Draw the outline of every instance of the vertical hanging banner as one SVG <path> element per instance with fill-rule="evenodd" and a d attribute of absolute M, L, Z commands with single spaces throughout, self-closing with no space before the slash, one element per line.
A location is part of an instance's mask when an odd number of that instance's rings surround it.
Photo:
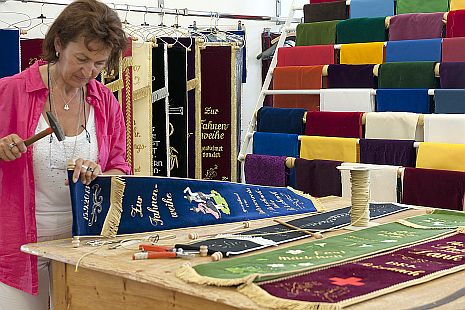
<path fill-rule="evenodd" d="M 132 78 L 133 82 L 133 154 L 133 162 L 134 174 L 138 175 L 151 176 L 153 172 L 152 139 L 152 42 L 142 42 L 134 41 L 132 46 L 133 60 L 133 74 Z"/>
<path fill-rule="evenodd" d="M 43 39 L 20 39 L 21 59 L 21 71 L 26 69 L 37 61 L 37 60 L 41 59 L 42 49 L 42 45 Z"/>
<path fill-rule="evenodd" d="M 128 163 L 132 168 L 132 173 L 134 173 L 133 152 L 133 100 L 132 96 L 133 90 L 133 81 L 132 77 L 133 73 L 132 58 L 132 40 L 130 37 L 128 47 L 123 54 L 122 63 L 122 72 L 123 86 L 121 98 L 121 104 L 126 126 L 126 159 Z"/>
<path fill-rule="evenodd" d="M 0 59 L 2 60 L 2 64 L 0 67 L 0 78 L 4 77 L 11 76 L 20 72 L 20 34 L 18 29 L 0 29 L 0 39 L 3 45 L 3 46 L 0 50 Z"/>
<path fill-rule="evenodd" d="M 159 42 L 152 50 L 152 94 L 151 98 L 152 104 L 152 136 L 153 176 L 170 176 L 169 163 L 169 116 L 168 111 L 169 107 L 168 94 L 168 64 L 167 45 Z"/>
<path fill-rule="evenodd" d="M 237 47 L 234 43 L 229 45 L 207 43 L 205 47 L 201 52 L 201 82 L 202 92 L 201 97 L 200 120 L 198 124 L 198 128 L 201 141 L 201 152 L 196 153 L 201 157 L 200 177 L 204 179 L 231 181 L 237 181 L 237 85 L 236 68 Z"/>
<path fill-rule="evenodd" d="M 123 63 L 122 58 L 120 58 L 118 71 L 107 72 L 104 69 L 100 75 L 100 80 L 113 94 L 120 104 L 121 107 L 122 101 L 122 92 L 124 84 L 122 76 L 123 76 L 122 71 L 123 73 Z"/>

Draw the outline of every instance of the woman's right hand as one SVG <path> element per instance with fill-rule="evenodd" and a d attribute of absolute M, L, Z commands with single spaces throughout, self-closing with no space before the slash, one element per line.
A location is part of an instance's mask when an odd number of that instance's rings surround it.
<path fill-rule="evenodd" d="M 0 159 L 6 161 L 12 161 L 16 159 L 21 157 L 21 154 L 26 152 L 27 148 L 24 143 L 24 142 L 18 135 L 14 134 L 9 135 L 4 137 L 0 139 Z"/>

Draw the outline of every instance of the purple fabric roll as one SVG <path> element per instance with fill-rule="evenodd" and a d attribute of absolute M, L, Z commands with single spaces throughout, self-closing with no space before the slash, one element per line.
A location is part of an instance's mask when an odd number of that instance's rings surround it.
<path fill-rule="evenodd" d="M 465 62 L 444 62 L 440 64 L 439 72 L 440 70 L 440 82 L 441 88 L 448 89 L 461 89 L 465 88 Z"/>
<path fill-rule="evenodd" d="M 374 65 L 357 65 L 335 64 L 331 64 L 328 68 L 328 88 L 376 88 L 377 84 L 376 79 L 373 74 L 373 69 Z"/>
<path fill-rule="evenodd" d="M 285 165 L 286 156 L 274 156 L 251 154 L 247 154 L 244 166 L 245 180 L 247 184 L 251 184 L 267 186 L 272 186 L 283 187 L 287 186 L 288 170 Z"/>
<path fill-rule="evenodd" d="M 342 196 L 341 173 L 336 167 L 340 166 L 342 162 L 338 161 L 322 160 L 308 160 L 297 158 L 295 162 L 296 189 L 297 189 L 316 197 L 321 197 L 334 195 L 335 196 Z"/>
<path fill-rule="evenodd" d="M 402 40 L 411 40 L 424 39 L 441 38 L 444 25 L 442 21 L 444 13 L 420 13 L 416 14 L 402 14 L 394 16 L 390 19 L 389 34 L 389 41 Z"/>
<path fill-rule="evenodd" d="M 394 140 L 372 139 L 360 139 L 360 163 L 370 164 L 389 165 L 409 167 L 415 167 L 416 161 L 416 151 L 414 147 L 414 141 L 408 140 Z"/>

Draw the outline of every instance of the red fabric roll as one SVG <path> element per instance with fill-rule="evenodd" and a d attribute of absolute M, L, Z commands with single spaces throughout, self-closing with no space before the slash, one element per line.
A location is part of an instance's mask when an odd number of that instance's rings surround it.
<path fill-rule="evenodd" d="M 446 36 L 447 38 L 456 37 L 465 37 L 465 10 L 457 10 L 455 11 L 450 11 L 448 14 L 446 26 Z"/>
<path fill-rule="evenodd" d="M 302 66 L 323 65 L 334 64 L 334 45 L 316 45 L 312 46 L 308 46 L 284 47 L 278 49 L 277 67 L 294 66 Z"/>
<path fill-rule="evenodd" d="M 318 112 L 307 112 L 305 134 L 311 136 L 327 136 L 332 137 L 355 138 L 362 138 L 362 112 L 325 112 L 322 111 Z"/>

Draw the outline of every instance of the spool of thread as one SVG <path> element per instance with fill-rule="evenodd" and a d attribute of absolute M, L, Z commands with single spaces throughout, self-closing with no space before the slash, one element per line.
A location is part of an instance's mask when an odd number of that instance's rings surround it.
<path fill-rule="evenodd" d="M 199 253 L 200 257 L 204 257 L 208 256 L 208 246 L 205 245 L 201 245 L 199 248 Z"/>
<path fill-rule="evenodd" d="M 369 169 L 350 169 L 351 179 L 351 183 L 352 185 L 351 189 L 352 197 L 351 196 L 352 207 L 350 213 L 352 226 L 364 227 L 368 226 L 369 218 Z"/>
<path fill-rule="evenodd" d="M 222 252 L 216 252 L 212 254 L 211 257 L 212 261 L 220 261 L 223 257 L 223 256 Z"/>

